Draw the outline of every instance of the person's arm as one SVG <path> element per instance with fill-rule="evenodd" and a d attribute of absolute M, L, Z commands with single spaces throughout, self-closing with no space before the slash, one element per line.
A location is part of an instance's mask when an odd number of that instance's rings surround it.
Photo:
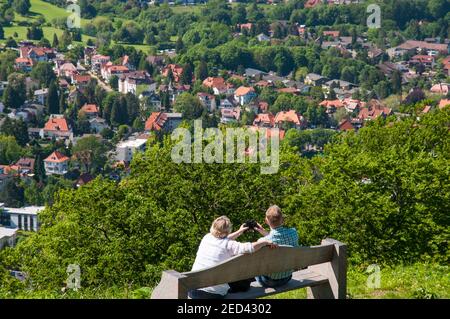
<path fill-rule="evenodd" d="M 244 224 L 242 224 L 239 229 L 239 230 L 235 231 L 237 232 L 232 233 L 227 236 L 228 239 L 234 240 L 242 234 L 249 228 L 244 226 L 246 225 Z"/>
<path fill-rule="evenodd" d="M 270 248 L 277 248 L 278 246 L 279 245 L 275 244 L 268 240 L 260 240 L 252 243 L 253 251 L 254 253 L 263 247 L 268 246 L 270 246 Z"/>
<path fill-rule="evenodd" d="M 266 236 L 270 233 L 264 229 L 258 222 L 257 224 L 257 228 L 254 229 L 257 230 L 262 236 Z"/>

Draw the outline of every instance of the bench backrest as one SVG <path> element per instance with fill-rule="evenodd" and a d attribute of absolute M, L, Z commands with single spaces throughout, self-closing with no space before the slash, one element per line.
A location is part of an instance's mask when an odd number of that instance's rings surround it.
<path fill-rule="evenodd" d="M 328 287 L 316 288 L 311 293 L 316 291 L 315 298 L 345 298 L 346 290 L 346 245 L 332 239 L 324 239 L 320 246 L 302 247 L 281 247 L 274 249 L 264 247 L 255 253 L 239 255 L 212 267 L 197 271 L 179 273 L 172 270 L 164 271 L 160 283 L 153 292 L 152 298 L 187 298 L 187 292 L 192 289 L 201 288 L 251 278 L 256 276 L 292 270 L 296 270 L 307 267 L 329 279 Z"/>

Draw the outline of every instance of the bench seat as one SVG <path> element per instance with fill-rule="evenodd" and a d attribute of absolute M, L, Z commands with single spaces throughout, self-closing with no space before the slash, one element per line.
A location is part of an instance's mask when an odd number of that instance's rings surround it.
<path fill-rule="evenodd" d="M 324 276 L 307 269 L 303 270 L 297 271 L 292 274 L 292 278 L 287 284 L 280 287 L 274 288 L 264 288 L 257 281 L 252 282 L 249 291 L 246 292 L 230 293 L 226 295 L 225 299 L 251 299 L 263 297 L 284 292 L 301 288 L 316 286 L 326 283 L 328 280 L 328 278 Z"/>

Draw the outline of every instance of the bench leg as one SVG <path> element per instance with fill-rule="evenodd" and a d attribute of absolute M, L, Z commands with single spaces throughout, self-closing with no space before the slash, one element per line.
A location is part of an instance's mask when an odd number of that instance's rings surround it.
<path fill-rule="evenodd" d="M 347 265 L 347 254 L 346 245 L 335 240 L 331 239 L 322 240 L 322 245 L 330 244 L 334 245 L 332 261 L 321 264 L 310 266 L 307 268 L 328 278 L 328 283 L 318 286 L 308 288 L 308 298 L 321 298 L 346 299 Z"/>
<path fill-rule="evenodd" d="M 307 298 L 310 299 L 333 299 L 335 298 L 330 284 L 328 281 L 326 284 L 324 284 L 312 287 L 307 287 Z"/>

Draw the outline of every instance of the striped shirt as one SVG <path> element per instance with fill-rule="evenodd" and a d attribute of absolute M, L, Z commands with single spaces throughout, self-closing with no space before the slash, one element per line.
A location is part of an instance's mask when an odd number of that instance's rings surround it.
<path fill-rule="evenodd" d="M 203 237 L 203 238 L 198 249 L 195 261 L 192 268 L 192 271 L 200 270 L 214 266 L 236 255 L 246 253 L 251 253 L 255 250 L 250 242 L 242 243 L 226 238 L 217 238 L 209 233 Z M 219 285 L 204 288 L 200 289 L 210 293 L 226 295 L 229 289 L 229 284 L 221 284 Z"/>
<path fill-rule="evenodd" d="M 298 236 L 297 232 L 295 228 L 288 228 L 281 226 L 271 230 L 268 235 L 262 238 L 266 239 L 276 244 L 280 245 L 284 245 L 294 247 L 299 247 L 298 240 Z M 287 271 L 285 272 L 273 273 L 267 276 L 274 280 L 282 279 L 288 277 L 292 275 L 292 271 Z"/>

